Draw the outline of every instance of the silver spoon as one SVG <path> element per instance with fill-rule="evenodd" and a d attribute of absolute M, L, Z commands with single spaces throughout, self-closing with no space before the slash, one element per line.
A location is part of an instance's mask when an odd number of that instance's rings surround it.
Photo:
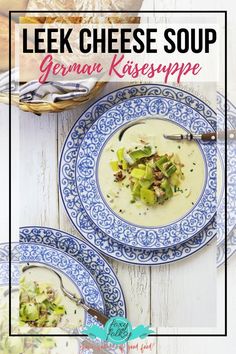
<path fill-rule="evenodd" d="M 197 140 L 199 139 L 205 141 L 215 141 L 218 139 L 223 139 L 225 138 L 225 134 L 224 130 L 219 132 L 212 132 L 200 134 L 194 134 L 190 133 L 182 134 L 173 134 L 167 135 L 169 134 L 163 134 L 163 137 L 170 140 L 189 140 L 189 141 L 193 140 Z M 137 120 L 126 125 L 120 132 L 118 138 L 120 142 L 123 137 L 123 136 L 128 129 L 136 125 L 143 124 L 145 124 L 147 120 L 152 120 L 156 119 L 165 120 L 162 118 L 147 118 L 146 120 L 140 119 Z M 236 130 L 227 130 L 227 138 L 230 140 L 236 140 Z"/>
<path fill-rule="evenodd" d="M 218 139 L 222 140 L 223 139 L 225 138 L 225 132 L 223 131 L 219 131 L 221 132 L 212 132 L 200 134 L 187 133 L 185 134 L 173 134 L 167 135 L 169 134 L 163 134 L 164 138 L 171 140 L 187 140 L 189 141 L 194 140 L 211 141 L 215 141 Z M 230 140 L 236 140 L 236 130 L 227 130 L 227 138 Z"/>
<path fill-rule="evenodd" d="M 77 306 L 82 306 L 85 311 L 98 320 L 101 324 L 105 325 L 109 318 L 98 310 L 87 305 L 85 303 L 83 299 L 79 298 L 74 294 L 64 288 L 62 279 L 59 273 L 52 269 L 44 266 L 32 265 L 27 265 L 22 268 L 22 272 L 24 272 L 30 269 L 37 268 L 42 268 L 50 271 L 57 275 L 60 281 L 60 287 L 63 293 L 71 300 L 75 302 Z"/>
<path fill-rule="evenodd" d="M 120 132 L 118 138 L 118 139 L 120 142 L 125 132 L 130 128 L 136 125 L 141 124 L 145 124 L 145 121 L 143 120 L 139 120 L 135 122 L 132 122 L 126 125 Z"/>

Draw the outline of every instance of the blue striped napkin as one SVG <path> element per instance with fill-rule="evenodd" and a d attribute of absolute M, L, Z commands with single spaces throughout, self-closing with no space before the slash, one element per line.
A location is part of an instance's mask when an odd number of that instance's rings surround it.
<path fill-rule="evenodd" d="M 98 79 L 95 78 L 89 78 L 85 80 L 73 81 L 62 81 L 52 82 L 52 81 L 41 84 L 37 81 L 31 81 L 21 86 L 19 92 L 19 98 L 21 102 L 35 102 L 33 103 L 42 102 L 55 102 L 68 100 L 77 98 L 84 95 L 88 94 L 95 85 Z"/>

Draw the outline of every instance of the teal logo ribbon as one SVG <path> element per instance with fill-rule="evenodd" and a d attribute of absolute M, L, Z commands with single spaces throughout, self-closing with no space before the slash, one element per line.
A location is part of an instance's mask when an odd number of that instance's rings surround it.
<path fill-rule="evenodd" d="M 102 328 L 96 325 L 92 325 L 92 326 L 85 329 L 82 333 L 88 335 L 92 339 L 98 338 L 104 341 L 110 342 L 114 344 L 123 344 L 131 340 L 139 338 L 144 339 L 150 334 L 155 332 L 148 326 L 140 325 L 133 329 L 130 322 L 126 318 L 122 317 L 114 317 L 109 319 L 104 328 Z"/>

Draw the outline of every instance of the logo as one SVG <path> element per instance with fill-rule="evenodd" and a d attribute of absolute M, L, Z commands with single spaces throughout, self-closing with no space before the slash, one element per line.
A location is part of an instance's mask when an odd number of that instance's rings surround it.
<path fill-rule="evenodd" d="M 149 334 L 154 333 L 154 331 L 149 328 L 149 326 L 140 325 L 133 329 L 130 322 L 126 318 L 122 317 L 113 317 L 107 321 L 104 328 L 94 325 L 85 329 L 82 333 L 87 335 L 92 339 L 98 338 L 104 341 L 110 342 L 113 344 L 122 344 L 126 343 L 131 340 L 138 338 L 145 339 Z"/>
<path fill-rule="evenodd" d="M 105 328 L 107 335 L 107 336 L 106 340 L 113 343 L 114 344 L 121 344 L 126 343 L 129 339 L 131 335 L 132 331 L 132 327 L 130 322 L 125 318 L 121 317 L 115 317 L 117 318 L 112 318 L 106 323 Z"/>

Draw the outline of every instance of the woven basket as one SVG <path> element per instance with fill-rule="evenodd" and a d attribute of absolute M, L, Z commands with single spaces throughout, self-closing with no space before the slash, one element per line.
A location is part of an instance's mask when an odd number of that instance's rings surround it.
<path fill-rule="evenodd" d="M 25 102 L 19 102 L 19 95 L 15 94 L 11 94 L 11 104 L 18 105 L 21 110 L 38 114 L 42 113 L 51 112 L 60 112 L 65 110 L 70 109 L 78 105 L 86 102 L 93 98 L 105 84 L 105 82 L 98 82 L 89 93 L 81 96 L 77 98 L 64 101 L 60 101 L 55 103 L 51 102 L 39 102 L 35 103 Z M 9 93 L 0 93 L 0 103 L 9 104 Z"/>
<path fill-rule="evenodd" d="M 11 94 L 11 103 L 20 106 L 18 107 L 24 111 L 31 112 L 38 114 L 48 112 L 60 112 L 65 110 L 70 109 L 80 104 L 88 101 L 96 96 L 97 94 L 105 84 L 107 82 L 98 81 L 88 94 L 72 99 L 64 101 L 52 102 L 39 102 L 35 103 L 29 102 L 19 102 L 19 96 L 15 94 Z M 74 23 L 78 24 L 87 23 L 99 23 L 98 18 L 94 17 L 41 17 L 33 16 L 35 17 L 20 17 L 20 24 L 33 24 L 38 23 L 42 24 L 58 22 L 63 23 Z M 141 18 L 132 16 L 132 17 L 121 16 L 119 17 L 110 16 L 103 19 L 107 23 L 124 23 L 129 22 L 134 24 L 138 24 Z M 5 103 L 9 103 L 9 94 L 0 93 L 0 102 Z"/>
<path fill-rule="evenodd" d="M 70 109 L 82 103 L 84 103 L 95 97 L 99 90 L 103 87 L 105 83 L 103 82 L 97 82 L 97 83 L 89 93 L 85 95 L 83 95 L 75 99 L 72 99 L 64 101 L 54 102 L 56 103 L 50 102 L 41 102 L 37 103 L 21 102 L 20 103 L 18 99 L 19 106 L 21 110 L 40 114 L 38 113 L 53 112 L 60 112 L 65 110 Z"/>

